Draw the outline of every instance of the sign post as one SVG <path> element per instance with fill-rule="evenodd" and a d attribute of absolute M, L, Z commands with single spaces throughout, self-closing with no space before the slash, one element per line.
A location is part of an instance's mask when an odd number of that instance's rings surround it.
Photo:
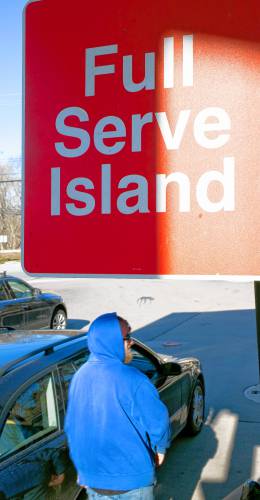
<path fill-rule="evenodd" d="M 260 281 L 256 281 L 254 282 L 255 300 L 256 320 L 257 339 L 258 353 L 259 373 L 259 382 L 258 387 L 255 388 L 256 394 L 258 393 L 258 397 L 260 402 Z"/>
<path fill-rule="evenodd" d="M 259 379 L 258 384 L 248 387 L 245 391 L 245 396 L 249 399 L 257 403 L 260 403 L 260 281 L 254 281 L 255 303 L 256 321 L 257 343 L 258 354 L 259 374 Z"/>

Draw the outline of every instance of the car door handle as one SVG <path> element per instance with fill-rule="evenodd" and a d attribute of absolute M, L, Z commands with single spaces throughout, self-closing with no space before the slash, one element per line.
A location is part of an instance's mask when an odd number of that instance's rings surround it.
<path fill-rule="evenodd" d="M 22 305 L 22 307 L 24 310 L 28 310 L 29 309 L 29 305 Z"/>

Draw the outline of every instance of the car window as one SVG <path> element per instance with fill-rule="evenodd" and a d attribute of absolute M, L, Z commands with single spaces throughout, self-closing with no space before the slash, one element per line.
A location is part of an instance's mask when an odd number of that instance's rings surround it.
<path fill-rule="evenodd" d="M 142 352 L 138 350 L 137 350 L 134 345 L 131 349 L 133 356 L 133 358 L 131 362 L 131 366 L 133 366 L 144 373 L 155 384 L 160 376 L 156 366 L 148 356 L 147 356 Z"/>
<path fill-rule="evenodd" d="M 83 364 L 87 361 L 89 354 L 90 353 L 86 352 L 76 356 L 71 360 L 59 366 L 59 368 L 61 379 L 63 390 L 64 392 L 65 404 L 67 404 L 68 393 L 69 385 L 73 376 L 75 373 L 80 367 Z"/>
<path fill-rule="evenodd" d="M 7 300 L 7 297 L 6 292 L 4 287 L 4 283 L 2 282 L 0 282 L 0 301 L 5 300 Z"/>
<path fill-rule="evenodd" d="M 21 394 L 9 412 L 4 425 L 0 438 L 0 458 L 5 457 L 13 452 L 18 450 L 36 441 L 50 433 L 58 429 L 58 421 L 55 401 L 53 381 L 50 374 L 39 381 L 34 383 Z"/>
<path fill-rule="evenodd" d="M 31 297 L 33 296 L 32 289 L 24 283 L 19 281 L 13 280 L 8 280 L 8 283 L 16 299 L 17 298 L 22 298 Z"/>
<path fill-rule="evenodd" d="M 68 388 L 71 380 L 73 376 L 76 371 L 76 369 L 73 363 L 74 362 L 70 362 L 66 363 L 59 368 L 61 376 L 61 380 L 63 389 L 64 389 L 66 394 L 67 394 Z"/>

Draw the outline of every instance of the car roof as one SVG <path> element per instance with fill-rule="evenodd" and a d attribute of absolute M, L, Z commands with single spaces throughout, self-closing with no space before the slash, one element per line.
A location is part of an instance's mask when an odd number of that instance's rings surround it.
<path fill-rule="evenodd" d="M 44 333 L 20 331 L 13 331 L 6 333 L 0 333 L 0 367 L 2 367 L 6 364 L 34 351 L 34 350 L 38 349 L 60 340 L 67 338 L 67 335 L 48 333 Z"/>

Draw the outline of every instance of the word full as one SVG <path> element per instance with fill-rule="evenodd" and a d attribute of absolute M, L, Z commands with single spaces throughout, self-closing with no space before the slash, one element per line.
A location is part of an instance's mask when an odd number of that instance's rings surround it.
<path fill-rule="evenodd" d="M 116 72 L 116 64 L 96 65 L 96 58 L 100 56 L 105 56 L 118 53 L 118 44 L 103 46 L 85 49 L 85 96 L 95 96 L 95 82 L 96 76 L 111 74 Z M 123 86 L 125 90 L 132 93 L 144 90 L 154 90 L 156 85 L 155 68 L 155 58 L 156 56 L 154 52 L 148 52 L 144 54 L 145 60 L 145 75 L 143 81 L 137 83 L 133 81 L 133 55 L 127 55 L 123 56 L 122 70 L 123 78 Z M 164 88 L 174 88 L 174 37 L 164 37 L 163 56 L 163 76 Z M 188 87 L 193 86 L 193 35 L 183 35 L 183 50 L 182 54 L 183 70 L 183 86 Z"/>

